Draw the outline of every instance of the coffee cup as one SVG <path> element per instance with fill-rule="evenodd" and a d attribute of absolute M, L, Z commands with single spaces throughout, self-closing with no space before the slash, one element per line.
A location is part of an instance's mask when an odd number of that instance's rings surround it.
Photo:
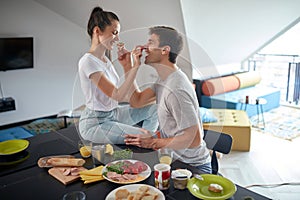
<path fill-rule="evenodd" d="M 155 186 L 155 187 L 161 190 L 165 190 L 169 188 L 170 184 L 170 175 L 171 169 L 170 165 L 166 164 L 165 164 L 159 163 L 161 164 L 156 164 L 154 167 Z"/>

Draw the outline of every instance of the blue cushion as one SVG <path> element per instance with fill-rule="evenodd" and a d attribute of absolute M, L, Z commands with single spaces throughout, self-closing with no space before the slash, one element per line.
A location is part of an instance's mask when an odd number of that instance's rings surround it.
<path fill-rule="evenodd" d="M 203 107 L 199 107 L 199 115 L 203 123 L 216 122 L 219 120 L 217 118 L 212 111 L 208 109 Z"/>
<path fill-rule="evenodd" d="M 14 139 L 22 139 L 31 137 L 34 136 L 24 129 L 20 127 L 13 127 L 15 128 L 3 129 L 5 130 L 0 130 L 0 141 L 4 141 Z"/>
<path fill-rule="evenodd" d="M 264 98 L 267 100 L 267 104 L 263 105 L 263 111 L 265 112 L 271 110 L 271 109 L 279 107 L 280 103 L 280 90 L 276 88 L 260 86 L 256 85 L 257 86 L 245 88 L 234 91 L 212 96 L 208 96 L 202 95 L 201 97 L 200 106 L 207 108 L 230 109 L 234 109 L 238 110 L 242 109 L 241 107 L 241 103 L 239 103 L 239 100 L 245 98 L 245 96 L 254 96 L 260 98 Z M 256 115 L 257 115 L 257 109 L 256 105 L 248 105 L 246 111 L 249 117 Z"/>

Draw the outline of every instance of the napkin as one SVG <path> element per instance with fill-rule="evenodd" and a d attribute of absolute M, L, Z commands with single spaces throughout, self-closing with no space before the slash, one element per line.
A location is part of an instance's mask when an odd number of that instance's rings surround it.
<path fill-rule="evenodd" d="M 102 171 L 104 166 L 100 165 L 102 166 L 99 166 L 95 168 L 88 170 L 80 171 L 79 174 L 81 178 L 84 182 L 84 184 L 86 184 L 98 181 L 104 180 L 104 178 L 102 174 Z"/>

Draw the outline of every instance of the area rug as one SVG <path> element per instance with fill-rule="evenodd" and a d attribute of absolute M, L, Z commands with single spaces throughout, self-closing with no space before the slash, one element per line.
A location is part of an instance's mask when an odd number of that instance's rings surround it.
<path fill-rule="evenodd" d="M 258 115 L 254 116 L 250 119 L 254 129 L 259 132 L 271 134 L 274 136 L 284 139 L 292 141 L 295 138 L 300 136 L 300 109 L 286 106 L 281 106 L 277 108 L 276 108 L 264 113 L 265 125 L 264 129 L 262 126 L 262 118 L 260 114 L 259 118 L 259 122 L 258 119 Z"/>

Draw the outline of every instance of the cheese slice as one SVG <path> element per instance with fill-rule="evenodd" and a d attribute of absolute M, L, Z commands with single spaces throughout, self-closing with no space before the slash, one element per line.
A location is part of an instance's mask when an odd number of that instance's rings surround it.
<path fill-rule="evenodd" d="M 84 184 L 86 184 L 98 181 L 104 180 L 104 178 L 100 178 L 100 177 L 97 179 L 93 179 L 84 181 Z"/>
<path fill-rule="evenodd" d="M 81 180 L 85 181 L 84 182 L 84 184 L 86 184 L 98 181 L 104 180 L 104 177 L 102 175 L 102 171 L 104 166 L 98 166 L 98 167 L 88 170 L 81 171 L 79 172 Z"/>
<path fill-rule="evenodd" d="M 88 170 L 80 171 L 79 174 L 82 175 L 92 175 L 97 176 L 102 175 L 102 171 L 104 166 L 100 165 L 102 166 L 99 166 L 95 168 Z"/>
<path fill-rule="evenodd" d="M 87 180 L 100 179 L 104 179 L 102 175 L 98 176 L 94 176 L 93 174 L 93 176 L 87 175 L 80 175 L 82 181 L 83 180 Z"/>

